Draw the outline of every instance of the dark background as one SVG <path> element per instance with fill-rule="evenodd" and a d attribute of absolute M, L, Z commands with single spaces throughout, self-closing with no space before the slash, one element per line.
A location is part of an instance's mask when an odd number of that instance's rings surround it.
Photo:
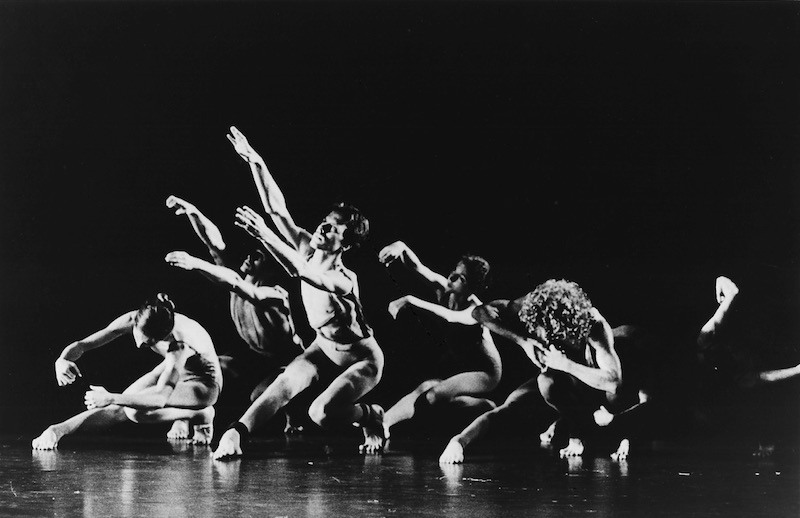
<path fill-rule="evenodd" d="M 800 169 L 800 6 L 795 2 L 146 2 L 0 2 L 0 262 L 4 272 L 0 300 L 0 430 L 34 435 L 47 424 L 82 410 L 82 393 L 90 381 L 119 391 L 157 361 L 123 339 L 82 358 L 82 384 L 59 390 L 53 376 L 53 362 L 64 346 L 98 329 L 160 290 L 170 294 L 181 311 L 204 324 L 221 353 L 241 345 L 228 316 L 226 293 L 195 274 L 169 268 L 162 259 L 171 249 L 206 256 L 186 221 L 163 206 L 171 193 L 192 201 L 219 225 L 231 246 L 243 254 L 252 243 L 232 222 L 236 205 L 260 206 L 250 173 L 224 136 L 235 124 L 266 159 L 298 223 L 312 229 L 335 201 L 346 200 L 360 207 L 372 221 L 372 241 L 344 259 L 360 276 L 363 304 L 387 356 L 386 377 L 371 398 L 387 404 L 413 385 L 427 345 L 406 343 L 409 333 L 384 311 L 389 301 L 409 291 L 431 297 L 398 268 L 384 269 L 375 252 L 393 240 L 404 239 L 433 270 L 447 274 L 464 251 L 483 255 L 492 263 L 495 282 L 486 299 L 519 297 L 549 277 L 579 281 L 611 324 L 639 323 L 661 331 L 676 348 L 691 348 L 691 338 L 715 309 L 714 278 L 722 273 L 734 279 L 750 302 L 747 328 L 761 348 L 775 350 L 775 367 L 798 362 L 798 176 Z M 507 376 L 495 397 L 500 399 L 529 373 L 518 350 L 502 344 Z M 296 318 L 309 332 L 299 305 Z"/>

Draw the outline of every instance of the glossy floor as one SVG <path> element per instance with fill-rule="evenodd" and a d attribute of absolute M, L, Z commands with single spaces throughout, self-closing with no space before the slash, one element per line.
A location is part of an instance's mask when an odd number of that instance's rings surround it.
<path fill-rule="evenodd" d="M 800 462 L 792 455 L 757 461 L 741 450 L 718 447 L 709 449 L 683 444 L 663 444 L 621 463 L 596 453 L 569 462 L 520 438 L 486 443 L 472 449 L 465 465 L 439 466 L 437 459 L 443 440 L 396 440 L 383 456 L 364 457 L 357 454 L 357 436 L 263 437 L 250 443 L 246 458 L 226 462 L 212 461 L 209 448 L 151 438 L 141 439 L 114 435 L 74 437 L 64 440 L 57 451 L 31 451 L 28 437 L 5 437 L 0 444 L 0 516 L 187 517 L 243 516 L 288 517 L 433 516 L 438 517 L 509 516 L 693 516 L 800 517 Z"/>

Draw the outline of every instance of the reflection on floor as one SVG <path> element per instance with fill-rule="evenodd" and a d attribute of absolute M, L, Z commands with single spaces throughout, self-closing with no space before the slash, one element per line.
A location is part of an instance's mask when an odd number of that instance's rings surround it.
<path fill-rule="evenodd" d="M 152 438 L 88 435 L 64 440 L 57 451 L 31 451 L 26 438 L 6 437 L 0 443 L 0 514 L 38 516 L 180 516 L 203 517 L 222 516 L 311 517 L 412 516 L 458 517 L 485 516 L 733 516 L 800 517 L 800 461 L 794 455 L 759 461 L 739 450 L 718 447 L 712 450 L 680 444 L 652 444 L 643 453 L 623 463 L 597 453 L 568 461 L 523 439 L 487 441 L 470 450 L 465 465 L 439 466 L 440 439 L 396 439 L 382 456 L 358 456 L 358 436 L 309 435 L 297 437 L 263 437 L 250 442 L 245 458 L 224 462 L 212 461 L 209 448 Z"/>

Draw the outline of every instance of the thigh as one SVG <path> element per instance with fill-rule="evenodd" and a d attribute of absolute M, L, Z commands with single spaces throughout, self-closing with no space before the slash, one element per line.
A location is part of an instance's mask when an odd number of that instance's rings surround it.
<path fill-rule="evenodd" d="M 479 372 L 474 371 L 460 373 L 443 380 L 434 387 L 430 389 L 438 396 L 446 398 L 451 398 L 462 395 L 483 395 L 494 389 L 497 383 L 490 375 L 485 372 Z"/>
<path fill-rule="evenodd" d="M 170 395 L 167 400 L 166 407 L 190 409 L 201 409 L 215 404 L 220 393 L 220 387 L 214 383 L 210 383 L 199 380 L 185 380 L 179 381 Z"/>
<path fill-rule="evenodd" d="M 381 370 L 372 360 L 361 360 L 348 367 L 345 371 L 334 379 L 331 383 L 320 395 L 316 401 L 326 404 L 345 405 L 354 403 L 375 387 L 380 380 Z"/>

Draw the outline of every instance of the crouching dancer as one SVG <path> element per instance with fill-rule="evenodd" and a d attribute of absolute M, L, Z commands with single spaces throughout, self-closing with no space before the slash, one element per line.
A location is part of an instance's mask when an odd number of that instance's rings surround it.
<path fill-rule="evenodd" d="M 137 348 L 147 347 L 165 359 L 151 371 L 140 378 L 121 393 L 112 393 L 99 386 L 91 386 L 84 397 L 87 410 L 65 421 L 49 427 L 31 443 L 34 449 L 54 449 L 62 437 L 75 432 L 100 429 L 128 421 L 139 423 L 160 423 L 186 419 L 193 427 L 192 443 L 210 444 L 213 434 L 214 405 L 222 389 L 222 376 L 218 358 L 210 336 L 200 324 L 186 316 L 175 312 L 175 304 L 162 292 L 135 311 L 128 312 L 112 321 L 107 327 L 67 346 L 55 363 L 56 378 L 59 386 L 69 385 L 82 375 L 75 362 L 86 352 L 104 345 L 123 335 L 132 334 Z"/>
<path fill-rule="evenodd" d="M 286 207 L 284 198 L 262 160 L 251 148 L 241 133 L 232 127 L 230 139 L 239 153 L 250 165 L 265 208 L 289 245 L 267 227 L 263 219 L 248 207 L 238 208 L 236 224 L 258 239 L 286 270 L 291 275 L 301 280 L 301 294 L 309 323 L 316 331 L 316 338 L 306 350 L 293 360 L 253 403 L 238 421 L 232 424 L 222 436 L 213 457 L 219 459 L 242 454 L 242 441 L 247 435 L 274 416 L 276 412 L 302 391 L 318 380 L 322 374 L 333 369 L 337 376 L 310 405 L 309 417 L 321 427 L 356 424 L 364 428 L 365 437 L 382 430 L 382 412 L 379 407 L 355 403 L 375 387 L 383 374 L 384 356 L 364 317 L 356 275 L 342 264 L 342 253 L 365 240 L 369 228 L 367 219 L 354 207 L 342 204 L 336 205 L 313 234 L 295 224 Z"/>

